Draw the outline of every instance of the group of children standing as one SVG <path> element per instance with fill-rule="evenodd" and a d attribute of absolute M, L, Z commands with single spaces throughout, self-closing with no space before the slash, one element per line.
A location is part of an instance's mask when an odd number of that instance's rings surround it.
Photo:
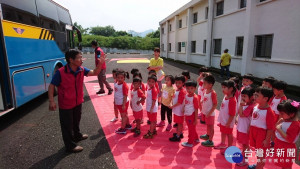
<path fill-rule="evenodd" d="M 213 75 L 209 73 L 207 68 L 203 67 L 199 69 L 199 75 L 197 82 L 190 79 L 189 71 L 185 71 L 180 75 L 174 77 L 171 75 L 165 75 L 165 83 L 160 92 L 157 83 L 156 71 L 149 71 L 146 88 L 142 81 L 142 77 L 140 72 L 136 69 L 132 70 L 133 79 L 129 97 L 129 88 L 124 79 L 129 77 L 129 73 L 118 69 L 113 69 L 113 76 L 115 80 L 114 107 L 116 117 L 111 121 L 116 121 L 119 111 L 122 119 L 121 127 L 115 131 L 119 134 L 126 134 L 127 130 L 134 132 L 134 137 L 141 135 L 141 123 L 143 123 L 143 104 L 145 103 L 150 126 L 148 132 L 143 135 L 143 138 L 150 139 L 157 135 L 156 127 L 161 127 L 165 126 L 165 116 L 167 116 L 168 124 L 165 131 L 170 131 L 172 128 L 172 114 L 174 125 L 176 132 L 168 139 L 173 142 L 180 142 L 183 137 L 183 128 L 184 120 L 188 128 L 188 141 L 180 143 L 184 146 L 192 148 L 194 143 L 200 143 L 199 139 L 206 140 L 200 145 L 217 149 L 221 149 L 221 154 L 224 154 L 226 148 L 232 146 L 233 142 L 233 130 L 235 123 L 237 126 L 237 141 L 242 144 L 244 156 L 250 146 L 256 149 L 262 149 L 265 154 L 270 147 L 274 147 L 275 151 L 278 149 L 290 149 L 294 148 L 297 151 L 295 144 L 300 134 L 300 124 L 298 118 L 299 102 L 288 100 L 284 93 L 287 86 L 285 82 L 268 77 L 263 80 L 262 86 L 258 87 L 253 87 L 254 78 L 252 74 L 247 74 L 243 76 L 241 89 L 239 86 L 239 77 L 234 77 L 221 83 L 222 89 L 224 96 L 220 109 L 217 121 L 220 128 L 221 136 L 221 143 L 216 145 L 213 142 L 215 119 L 217 104 L 217 94 L 213 89 L 215 79 Z M 207 129 L 205 134 L 199 137 L 195 128 L 200 117 L 200 123 L 205 124 Z M 136 127 L 132 129 L 128 119 L 128 108 L 130 104 L 135 120 Z M 292 168 L 292 157 L 288 159 L 285 155 L 284 162 L 277 163 L 280 167 L 287 168 Z M 262 155 L 255 166 L 248 166 L 248 168 L 263 168 L 265 155 Z M 161 107 L 161 121 L 157 124 L 157 115 L 159 104 Z M 248 163 L 244 160 L 236 165 L 243 166 Z M 161 98 L 157 97 L 159 92 L 162 94 Z M 194 93 L 199 85 L 197 94 Z M 225 141 L 227 137 L 227 145 Z"/>

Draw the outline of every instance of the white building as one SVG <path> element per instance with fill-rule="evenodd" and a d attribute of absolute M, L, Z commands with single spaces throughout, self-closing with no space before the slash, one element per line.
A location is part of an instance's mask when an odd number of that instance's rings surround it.
<path fill-rule="evenodd" d="M 194 63 L 211 67 L 220 68 L 220 57 L 226 47 L 232 56 L 230 71 L 242 74 L 251 73 L 255 76 L 261 78 L 268 76 L 272 76 L 278 79 L 286 81 L 290 85 L 300 86 L 300 0 L 192 0 L 160 22 L 161 36 L 161 55 L 164 57 L 184 61 L 188 63 Z"/>

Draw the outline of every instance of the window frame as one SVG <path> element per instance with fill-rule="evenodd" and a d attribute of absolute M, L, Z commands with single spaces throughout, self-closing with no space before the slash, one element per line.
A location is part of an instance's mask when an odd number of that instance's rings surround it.
<path fill-rule="evenodd" d="M 178 22 L 178 27 L 179 29 L 182 28 L 182 20 L 181 18 Z"/>
<path fill-rule="evenodd" d="M 203 53 L 206 54 L 206 47 L 207 43 L 206 39 L 204 40 L 203 41 Z"/>
<path fill-rule="evenodd" d="M 181 48 L 182 42 L 178 42 L 177 45 L 178 45 L 178 49 L 177 52 L 181 52 Z"/>
<path fill-rule="evenodd" d="M 196 24 L 198 21 L 198 12 L 194 12 L 196 13 L 193 13 L 193 24 Z"/>
<path fill-rule="evenodd" d="M 221 2 L 217 2 L 216 5 L 216 16 L 219 16 L 224 14 L 224 1 L 219 1 Z M 218 5 L 222 4 L 222 8 L 221 9 L 219 8 L 220 6 Z"/>
<path fill-rule="evenodd" d="M 262 35 L 255 35 L 254 46 L 254 56 L 252 57 L 256 58 L 260 58 L 271 59 L 272 55 L 273 44 L 274 34 L 264 34 Z M 266 39 L 262 39 L 262 43 L 261 41 L 262 44 L 260 48 L 263 48 L 263 45 L 265 48 L 264 49 L 260 49 L 260 50 L 264 50 L 263 54 L 264 53 L 270 53 L 270 56 L 266 55 L 262 56 L 263 55 L 258 56 L 258 45 L 257 47 L 258 43 L 258 39 L 259 37 L 264 38 Z M 267 47 L 268 43 L 267 45 L 267 39 L 265 38 L 271 38 L 271 43 L 270 45 L 271 47 L 268 52 L 266 48 Z M 264 41 L 266 43 L 264 44 L 263 43 Z M 263 51 L 259 52 L 262 53 L 262 52 Z"/>
<path fill-rule="evenodd" d="M 197 41 L 195 40 L 196 41 L 191 41 L 191 53 L 196 53 L 196 45 Z"/>
<path fill-rule="evenodd" d="M 171 52 L 172 50 L 171 51 L 172 47 L 172 44 L 170 42 L 168 45 L 168 51 Z"/>
<path fill-rule="evenodd" d="M 239 36 L 237 37 L 236 38 L 236 45 L 235 52 L 235 56 L 239 56 L 239 57 L 243 55 L 243 51 L 244 37 L 243 36 Z M 242 39 L 242 43 L 240 46 L 239 43 L 240 41 L 238 40 Z M 238 48 L 241 47 L 241 49 Z M 241 54 L 240 52 L 241 50 Z"/>
<path fill-rule="evenodd" d="M 206 7 L 205 10 L 205 18 L 207 21 L 208 17 L 209 7 Z"/>
<path fill-rule="evenodd" d="M 239 9 L 242 9 L 247 7 L 247 0 L 240 0 L 239 3 Z"/>
<path fill-rule="evenodd" d="M 213 51 L 215 55 L 221 55 L 222 49 L 222 39 L 220 38 L 218 39 L 214 39 L 214 49 L 213 47 L 214 50 Z M 218 41 L 220 40 L 220 48 L 218 50 L 217 52 L 216 45 L 217 47 L 216 42 Z"/>

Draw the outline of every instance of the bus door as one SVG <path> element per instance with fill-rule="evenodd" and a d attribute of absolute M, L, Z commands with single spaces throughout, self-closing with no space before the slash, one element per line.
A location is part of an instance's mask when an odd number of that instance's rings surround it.
<path fill-rule="evenodd" d="M 0 24 L 0 116 L 8 109 L 13 107 L 12 98 L 11 86 L 10 81 L 8 64 L 7 57 L 6 53 L 4 40 L 3 33 L 2 24 Z"/>

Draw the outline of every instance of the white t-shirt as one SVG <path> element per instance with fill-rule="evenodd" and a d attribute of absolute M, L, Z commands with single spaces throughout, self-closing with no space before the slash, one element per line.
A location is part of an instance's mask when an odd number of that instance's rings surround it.
<path fill-rule="evenodd" d="M 221 125 L 225 126 L 226 125 L 228 121 L 230 116 L 234 116 L 235 118 L 236 112 L 236 98 L 234 97 L 232 97 L 228 99 L 227 100 L 225 96 L 224 98 L 221 105 L 218 119 Z M 233 128 L 235 120 L 234 117 L 230 124 L 230 128 Z"/>
<path fill-rule="evenodd" d="M 115 83 L 114 86 L 114 99 L 115 105 L 122 105 L 123 103 L 123 101 L 124 95 L 128 96 L 128 89 L 129 89 L 126 83 L 127 82 L 123 82 L 122 84 Z M 128 103 L 129 99 L 127 96 L 127 101 Z"/>
<path fill-rule="evenodd" d="M 187 116 L 191 116 L 195 111 L 196 110 L 197 110 L 199 106 L 198 105 L 198 98 L 196 94 L 193 95 L 195 96 L 189 97 L 188 94 L 186 94 L 184 104 L 184 115 Z"/>
<path fill-rule="evenodd" d="M 238 116 L 238 119 L 237 130 L 242 133 L 246 133 L 247 135 L 250 126 L 251 118 L 251 117 L 253 110 L 254 105 L 246 105 L 244 106 L 243 107 L 243 111 L 244 117 Z"/>
<path fill-rule="evenodd" d="M 150 90 L 148 87 L 147 91 L 146 106 L 147 113 L 148 111 L 149 113 L 152 105 L 153 100 L 155 100 L 155 105 L 154 105 L 152 113 L 157 113 L 158 109 L 158 101 L 157 97 L 158 93 L 156 88 L 154 87 L 153 86 Z"/>
<path fill-rule="evenodd" d="M 251 126 L 267 130 L 268 128 L 273 129 L 275 128 L 275 117 L 274 113 L 270 107 L 262 109 L 258 108 L 258 105 L 254 107 L 251 120 L 250 126 Z"/>
<path fill-rule="evenodd" d="M 205 89 L 204 92 L 202 103 L 202 113 L 205 115 L 207 115 L 212 108 L 214 103 L 217 104 L 217 96 L 215 92 L 215 91 L 212 90 L 211 92 L 207 94 Z M 211 115 L 211 116 L 215 116 L 215 110 Z"/>
<path fill-rule="evenodd" d="M 179 89 L 181 90 L 176 90 L 173 98 L 173 105 L 177 104 L 179 100 L 182 100 L 182 104 L 181 104 L 177 106 L 172 109 L 173 114 L 178 115 L 176 116 L 181 116 L 185 115 L 183 113 L 183 109 L 184 103 L 185 93 L 186 93 L 184 88 Z"/>
<path fill-rule="evenodd" d="M 139 90 L 134 90 L 136 91 L 132 90 L 131 93 L 131 97 L 132 109 L 134 112 L 138 112 L 142 110 L 143 108 L 142 103 L 136 104 L 137 102 L 141 100 L 141 98 L 145 98 L 145 96 L 141 89 L 137 89 Z"/>

